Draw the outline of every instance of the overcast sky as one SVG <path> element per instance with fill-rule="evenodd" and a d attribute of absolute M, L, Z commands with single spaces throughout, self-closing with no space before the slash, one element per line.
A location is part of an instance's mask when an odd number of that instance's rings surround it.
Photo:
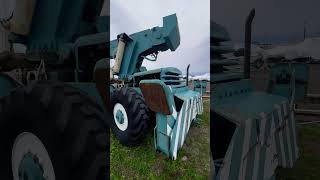
<path fill-rule="evenodd" d="M 303 29 L 304 23 L 306 20 L 307 36 L 310 37 L 320 36 L 320 11 L 319 13 L 320 4 L 320 0 L 211 0 L 211 19 L 225 26 L 228 30 L 233 40 L 238 41 L 242 41 L 244 37 L 244 26 L 245 20 L 251 8 L 256 8 L 256 15 L 253 26 L 253 40 L 276 43 L 301 41 L 303 38 Z"/>
<path fill-rule="evenodd" d="M 111 39 L 115 39 L 116 35 L 124 32 L 130 34 L 157 26 L 163 26 L 162 17 L 175 13 L 177 14 L 181 39 L 180 45 L 175 52 L 168 51 L 159 53 L 157 62 L 145 61 L 143 65 L 147 67 L 147 69 L 153 69 L 163 67 L 176 67 L 184 72 L 188 64 L 191 64 L 190 71 L 193 72 L 203 72 L 201 73 L 209 72 L 210 52 L 209 46 L 210 28 L 210 0 L 174 0 L 176 1 L 168 0 L 136 0 L 132 1 L 128 0 L 111 0 Z"/>

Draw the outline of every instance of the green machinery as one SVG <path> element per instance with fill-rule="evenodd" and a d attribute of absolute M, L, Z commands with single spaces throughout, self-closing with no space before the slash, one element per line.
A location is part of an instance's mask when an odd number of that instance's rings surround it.
<path fill-rule="evenodd" d="M 131 145 L 138 143 L 142 139 L 151 123 L 153 115 L 156 119 L 155 136 L 155 147 L 173 159 L 177 158 L 177 152 L 182 146 L 192 122 L 196 119 L 196 115 L 202 112 L 202 100 L 200 94 L 188 89 L 180 71 L 175 68 L 164 68 L 148 71 L 141 65 L 144 59 L 155 60 L 159 51 L 174 50 L 179 46 L 180 40 L 177 18 L 173 15 L 164 18 L 164 27 L 157 27 L 130 35 L 120 34 L 116 40 L 110 42 L 109 35 L 109 16 L 100 16 L 105 0 L 59 0 L 53 1 L 31 0 L 24 0 L 16 4 L 16 8 L 11 17 L 0 20 L 1 25 L 10 32 L 9 38 L 12 45 L 19 43 L 25 45 L 26 53 L 21 56 L 11 52 L 6 58 L 0 59 L 0 139 L 3 143 L 1 148 L 0 179 L 24 179 L 104 179 L 108 176 L 109 126 L 113 130 L 117 138 L 124 144 Z M 116 58 L 116 66 L 110 69 L 109 58 Z M 110 86 L 110 77 L 113 84 L 118 86 Z M 112 78 L 116 75 L 117 79 Z"/>
<path fill-rule="evenodd" d="M 124 33 L 119 35 L 116 40 L 111 41 L 110 46 L 110 58 L 115 60 L 115 64 L 111 69 L 111 82 L 115 85 L 111 87 L 111 99 L 114 119 L 110 125 L 115 135 L 123 145 L 135 145 L 141 142 L 152 122 L 152 116 L 156 118 L 156 125 L 154 129 L 154 137 L 155 149 L 162 152 L 172 159 L 176 159 L 178 150 L 182 147 L 192 122 L 196 120 L 196 116 L 203 112 L 202 102 L 202 98 L 199 92 L 190 90 L 187 85 L 188 79 L 184 80 L 181 71 L 172 67 L 156 69 L 147 71 L 142 65 L 143 60 L 148 60 L 155 61 L 159 52 L 169 50 L 174 51 L 180 45 L 180 38 L 177 18 L 175 14 L 163 18 L 163 27 L 156 27 L 130 35 Z"/>
<path fill-rule="evenodd" d="M 299 153 L 297 142 L 296 122 L 295 122 L 293 105 L 295 97 L 303 95 L 306 82 L 307 69 L 303 65 L 287 64 L 279 64 L 275 65 L 271 68 L 268 92 L 258 92 L 254 90 L 253 82 L 250 78 L 250 55 L 251 33 L 251 25 L 256 11 L 252 10 L 246 22 L 245 51 L 244 73 L 242 74 L 235 72 L 227 71 L 227 66 L 236 65 L 239 63 L 233 61 L 213 59 L 211 63 L 212 72 L 211 77 L 212 90 L 211 95 L 211 123 L 212 143 L 211 145 L 212 157 L 214 163 L 213 170 L 213 179 L 275 179 L 275 170 L 278 166 L 283 167 L 293 167 L 294 163 L 298 157 Z"/>
<path fill-rule="evenodd" d="M 11 17 L 1 20 L 1 25 L 10 32 L 9 38 L 12 45 L 17 43 L 25 45 L 27 52 L 23 55 L 19 55 L 12 52 L 5 58 L 0 59 L 0 139 L 3 143 L 1 146 L 0 179 L 12 179 L 16 180 L 29 179 L 39 180 L 48 179 L 106 179 L 109 175 L 108 167 L 109 161 L 108 155 L 109 147 L 108 107 L 109 103 L 108 85 L 109 75 L 109 64 L 107 60 L 109 56 L 109 17 L 100 15 L 105 0 L 57 0 L 53 1 L 33 0 L 24 0 L 16 3 L 16 7 Z"/>

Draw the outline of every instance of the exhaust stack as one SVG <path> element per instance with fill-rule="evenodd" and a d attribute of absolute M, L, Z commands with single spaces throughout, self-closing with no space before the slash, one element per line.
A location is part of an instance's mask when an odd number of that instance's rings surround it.
<path fill-rule="evenodd" d="M 189 73 L 190 63 L 187 67 L 187 71 L 186 74 L 187 72 L 186 77 L 186 86 L 188 86 L 189 77 Z"/>
<path fill-rule="evenodd" d="M 253 21 L 255 14 L 255 9 L 252 9 L 250 13 L 247 18 L 245 28 L 245 41 L 244 58 L 244 77 L 245 79 L 249 79 L 250 77 L 250 67 L 251 49 L 251 40 L 252 22 Z"/>

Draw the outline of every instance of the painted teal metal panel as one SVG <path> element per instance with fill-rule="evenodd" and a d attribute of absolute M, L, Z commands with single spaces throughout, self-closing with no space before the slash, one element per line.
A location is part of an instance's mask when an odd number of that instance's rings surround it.
<path fill-rule="evenodd" d="M 141 65 L 144 58 L 142 57 L 161 51 L 165 51 L 169 49 L 173 52 L 180 44 L 180 37 L 177 18 L 175 14 L 171 15 L 163 18 L 163 27 L 155 27 L 151 29 L 145 30 L 131 35 L 127 35 L 129 38 L 126 43 L 125 51 L 121 65 L 120 71 L 118 75 L 121 78 L 126 78 L 131 75 L 135 73 L 140 72 Z M 118 40 L 114 40 L 110 42 L 110 51 L 111 53 L 110 58 L 114 58 L 117 51 Z"/>
<path fill-rule="evenodd" d="M 285 167 L 292 167 L 298 156 L 298 149 L 296 131 L 296 127 L 293 110 L 290 106 L 288 99 L 278 95 L 274 95 L 263 92 L 256 92 L 252 91 L 252 84 L 251 80 L 242 80 L 238 81 L 213 85 L 213 97 L 217 100 L 213 102 L 213 111 L 225 118 L 225 121 L 229 121 L 235 124 L 237 128 L 234 133 L 223 161 L 223 166 L 218 168 L 217 179 L 273 179 L 275 170 L 278 166 Z M 218 163 L 220 160 L 214 160 Z M 242 163 L 235 163 L 240 161 Z"/>
<path fill-rule="evenodd" d="M 199 94 L 203 94 L 206 93 L 207 83 L 207 81 L 205 80 L 195 80 L 193 81 L 194 91 L 201 93 Z"/>
<path fill-rule="evenodd" d="M 174 88 L 166 84 L 160 80 L 143 80 L 139 83 L 153 84 L 152 83 L 161 85 L 164 90 L 170 110 L 171 115 L 166 115 L 160 112 L 156 112 L 156 116 L 155 141 L 155 146 L 157 150 L 159 150 L 171 158 L 176 160 L 178 151 L 182 148 L 191 125 L 196 119 L 197 115 L 203 113 L 203 104 L 201 95 L 197 92 L 188 89 L 184 87 L 182 88 Z M 176 109 L 176 106 L 174 98 L 178 98 L 182 101 L 182 105 L 181 109 Z M 178 89 L 180 91 L 174 91 Z"/>
<path fill-rule="evenodd" d="M 12 36 L 14 41 L 25 44 L 27 47 L 27 55 L 33 60 L 39 60 L 39 58 L 46 58 L 47 61 L 52 61 L 57 62 L 57 60 L 61 60 L 72 51 L 72 46 L 70 46 L 77 38 L 89 34 L 93 34 L 107 30 L 106 25 L 107 17 L 99 17 L 103 6 L 103 0 L 61 0 L 47 1 L 38 0 L 35 7 L 29 34 L 26 35 Z"/>

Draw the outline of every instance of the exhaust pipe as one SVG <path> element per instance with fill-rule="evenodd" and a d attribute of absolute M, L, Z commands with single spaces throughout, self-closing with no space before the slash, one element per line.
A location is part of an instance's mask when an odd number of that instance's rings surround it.
<path fill-rule="evenodd" d="M 245 31 L 245 41 L 244 58 L 244 77 L 245 79 L 249 79 L 250 77 L 250 67 L 251 49 L 251 40 L 252 22 L 253 21 L 255 14 L 255 9 L 252 9 L 246 20 Z"/>
<path fill-rule="evenodd" d="M 189 73 L 190 63 L 187 67 L 187 71 L 186 74 L 187 72 L 186 77 L 186 86 L 188 86 L 189 77 Z"/>

